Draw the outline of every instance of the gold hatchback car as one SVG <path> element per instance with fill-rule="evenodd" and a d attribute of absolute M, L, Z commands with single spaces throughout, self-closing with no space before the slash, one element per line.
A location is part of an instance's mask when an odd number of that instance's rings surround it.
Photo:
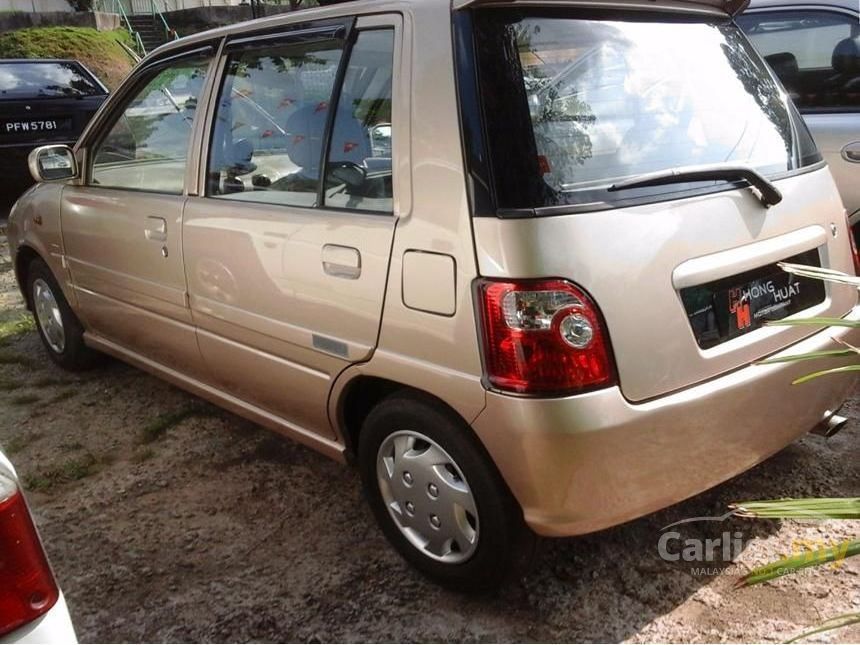
<path fill-rule="evenodd" d="M 465 588 L 493 587 L 527 562 L 538 536 L 571 536 L 596 531 L 663 508 L 742 472 L 822 423 L 833 426 L 853 379 L 842 375 L 792 388 L 791 381 L 819 364 L 758 364 L 757 360 L 835 348 L 838 340 L 860 343 L 854 329 L 764 325 L 768 320 L 818 315 L 860 321 L 855 289 L 788 275 L 776 266 L 783 259 L 853 273 L 855 265 L 844 210 L 830 173 L 785 91 L 732 20 L 744 3 L 732 0 L 616 1 L 373 0 L 338 3 L 205 32 L 166 45 L 145 59 L 95 116 L 74 149 L 49 145 L 31 153 L 30 168 L 40 182 L 17 202 L 8 229 L 18 279 L 52 360 L 71 370 L 90 366 L 98 352 L 113 355 L 341 461 L 356 461 L 371 508 L 388 539 L 404 557 L 435 580 Z"/>

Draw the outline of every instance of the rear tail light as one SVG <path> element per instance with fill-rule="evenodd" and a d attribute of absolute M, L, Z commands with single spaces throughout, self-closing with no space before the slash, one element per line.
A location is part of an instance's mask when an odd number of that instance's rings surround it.
<path fill-rule="evenodd" d="M 23 497 L 14 480 L 0 470 L 0 636 L 27 624 L 47 612 L 58 600 L 59 592 Z"/>
<path fill-rule="evenodd" d="M 532 394 L 569 394 L 615 384 L 615 377 L 607 335 L 596 308 L 586 294 L 568 281 L 559 280 L 496 281 L 486 280 L 479 283 L 478 292 L 481 300 L 485 365 L 490 384 L 501 390 Z"/>

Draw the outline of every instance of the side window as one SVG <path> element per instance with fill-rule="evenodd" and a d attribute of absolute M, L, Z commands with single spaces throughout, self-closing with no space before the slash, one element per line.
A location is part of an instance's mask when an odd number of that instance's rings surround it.
<path fill-rule="evenodd" d="M 155 73 L 129 103 L 107 134 L 93 149 L 90 178 L 93 185 L 174 194 L 182 194 L 189 142 L 198 98 L 203 88 L 209 59 L 195 58 L 178 62 Z"/>
<path fill-rule="evenodd" d="M 361 31 L 352 49 L 338 103 L 331 134 L 325 182 L 325 206 L 388 213 L 392 212 L 392 91 L 394 32 L 390 29 Z"/>
<path fill-rule="evenodd" d="M 737 17 L 738 23 L 774 70 L 798 106 L 801 110 L 834 109 L 857 110 L 860 103 L 860 24 L 856 18 L 842 13 L 819 10 L 791 10 L 750 13 Z"/>
<path fill-rule="evenodd" d="M 332 93 L 342 53 L 342 44 L 339 40 L 275 44 L 270 47 L 236 52 L 228 58 L 225 78 L 219 96 L 207 169 L 207 195 L 216 198 L 299 206 L 315 206 L 318 189 L 323 140 Z"/>

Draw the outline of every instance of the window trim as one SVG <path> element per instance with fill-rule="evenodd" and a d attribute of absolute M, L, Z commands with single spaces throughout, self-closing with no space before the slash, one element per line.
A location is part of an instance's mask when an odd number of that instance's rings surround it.
<path fill-rule="evenodd" d="M 785 13 L 801 11 L 810 11 L 839 14 L 846 16 L 855 21 L 860 21 L 860 12 L 854 11 L 849 8 L 833 5 L 798 4 L 790 6 L 782 5 L 766 7 L 758 7 L 744 11 L 742 15 Z M 797 109 L 802 115 L 809 114 L 855 114 L 860 113 L 860 107 L 852 110 L 850 106 L 842 107 L 803 107 L 796 105 Z M 751 37 L 744 32 L 751 41 Z"/>
<path fill-rule="evenodd" d="M 78 185 L 110 191 L 125 191 L 138 194 L 153 194 L 177 197 L 188 195 L 187 169 L 192 162 L 196 147 L 194 142 L 198 125 L 202 118 L 198 103 L 187 146 L 186 166 L 182 190 L 178 193 L 171 193 L 157 190 L 93 184 L 94 150 L 101 144 L 124 113 L 130 102 L 136 97 L 143 86 L 162 70 L 182 60 L 208 56 L 209 60 L 201 97 L 206 95 L 216 59 L 215 53 L 216 49 L 212 43 L 206 45 L 147 62 L 142 63 L 123 84 L 118 92 L 110 100 L 106 108 L 98 113 L 79 141 L 78 150 L 82 151 L 82 157 L 79 161 L 83 170 Z"/>
<path fill-rule="evenodd" d="M 232 45 L 242 42 L 258 42 L 260 38 L 264 39 L 260 46 L 265 48 L 276 46 L 279 41 L 289 42 L 311 33 L 319 34 L 314 40 L 343 40 L 344 44 L 330 97 L 331 105 L 337 106 L 355 42 L 361 32 L 388 29 L 392 31 L 394 36 L 392 63 L 392 126 L 394 130 L 395 113 L 401 114 L 404 120 L 408 118 L 408 105 L 399 106 L 404 100 L 395 100 L 399 84 L 405 76 L 403 31 L 404 25 L 402 15 L 398 13 L 368 15 L 353 15 L 292 25 L 274 32 L 243 33 L 241 38 L 231 41 L 225 40 L 217 55 L 217 69 L 212 80 L 211 92 L 207 99 L 205 122 L 199 144 L 199 164 L 195 196 L 207 199 L 219 199 L 208 194 L 207 177 L 219 97 L 226 81 L 228 62 Z M 272 204 L 265 202 L 231 200 L 236 203 L 256 207 L 265 206 L 273 208 L 342 213 L 358 216 L 377 216 L 397 217 L 400 212 L 398 199 L 399 195 L 398 184 L 395 180 L 394 149 L 392 153 L 392 209 L 384 211 L 358 209 L 326 205 L 320 194 L 324 191 L 324 164 L 328 156 L 334 119 L 337 109 L 329 110 L 323 135 L 320 165 L 321 176 L 316 196 L 316 204 L 309 206 L 297 204 Z M 343 35 L 339 38 L 324 35 L 331 33 Z M 395 135 L 393 139 L 395 147 L 399 138 Z M 253 48 L 243 47 L 243 51 Z"/>

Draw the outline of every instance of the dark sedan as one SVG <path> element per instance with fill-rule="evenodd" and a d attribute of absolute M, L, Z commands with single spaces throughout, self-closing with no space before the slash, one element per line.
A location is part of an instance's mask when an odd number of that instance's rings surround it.
<path fill-rule="evenodd" d="M 0 178 L 0 202 L 11 202 L 32 182 L 27 166 L 27 155 L 34 147 L 49 143 L 74 143 L 87 123 L 108 95 L 108 89 L 84 66 L 75 60 L 41 59 L 0 59 Z"/>

